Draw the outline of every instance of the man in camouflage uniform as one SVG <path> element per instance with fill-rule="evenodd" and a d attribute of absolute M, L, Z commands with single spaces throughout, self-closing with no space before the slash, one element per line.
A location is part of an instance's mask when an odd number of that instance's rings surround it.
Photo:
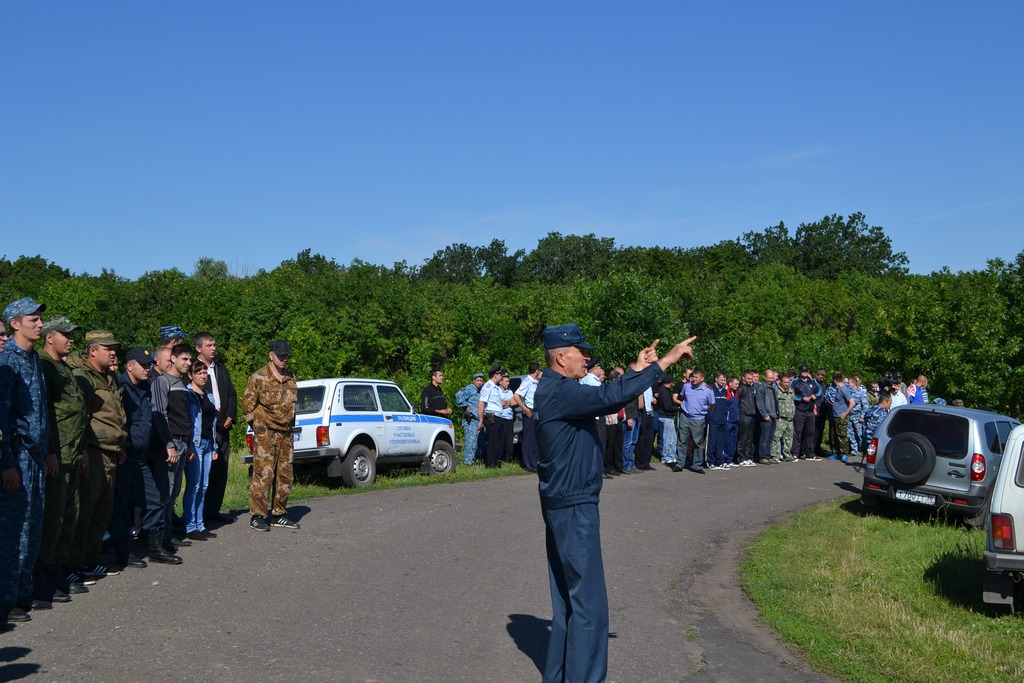
<path fill-rule="evenodd" d="M 105 565 L 101 545 L 113 513 L 116 467 L 124 457 L 123 446 L 125 439 L 126 418 L 122 402 L 122 392 L 109 368 L 119 343 L 108 330 L 93 330 L 86 333 L 86 346 L 83 352 L 69 357 L 68 362 L 83 393 L 89 418 L 86 434 L 87 475 L 81 481 L 79 517 L 70 559 L 71 564 L 82 567 L 81 574 L 87 578 L 118 574 L 117 570 Z"/>
<path fill-rule="evenodd" d="M 49 424 L 47 416 L 46 389 L 41 362 L 33 346 L 41 338 L 42 322 L 40 314 L 46 306 L 23 297 L 4 308 L 3 317 L 13 333 L 0 356 L 0 430 L 4 434 L 0 446 L 0 616 L 3 622 L 30 620 L 27 610 L 49 608 L 53 605 L 33 600 L 32 578 L 41 536 L 44 500 L 44 470 L 55 470 L 55 462 L 49 450 Z"/>
<path fill-rule="evenodd" d="M 87 592 L 86 587 L 78 585 L 72 589 L 63 569 L 68 563 L 79 512 L 80 472 L 84 462 L 87 415 L 84 396 L 65 360 L 70 353 L 74 340 L 74 331 L 80 329 L 63 315 L 49 319 L 43 326 L 44 345 L 40 353 L 47 392 L 47 402 L 50 430 L 49 453 L 56 454 L 59 473 L 46 479 L 42 537 L 35 575 L 35 598 L 46 601 L 66 602 L 71 599 L 66 592 Z"/>
<path fill-rule="evenodd" d="M 259 531 L 268 531 L 270 525 L 298 530 L 298 525 L 286 515 L 286 506 L 293 482 L 293 429 L 297 388 L 294 375 L 285 368 L 290 354 L 289 346 L 286 341 L 276 340 L 269 344 L 269 363 L 251 376 L 245 389 L 242 406 L 243 418 L 254 431 L 253 472 L 250 484 L 250 527 Z M 275 487 L 274 499 L 268 525 L 268 499 L 272 481 Z"/>
<path fill-rule="evenodd" d="M 793 427 L 796 409 L 796 403 L 794 399 L 794 393 L 791 387 L 792 375 L 784 372 L 779 378 L 779 382 L 774 388 L 777 399 L 778 417 L 775 428 L 775 433 L 772 443 L 772 458 L 780 461 L 791 462 L 796 460 L 791 453 L 794 431 Z"/>

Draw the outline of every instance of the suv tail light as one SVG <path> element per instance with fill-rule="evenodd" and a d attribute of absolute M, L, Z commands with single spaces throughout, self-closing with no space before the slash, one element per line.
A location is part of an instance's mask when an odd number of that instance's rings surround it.
<path fill-rule="evenodd" d="M 991 517 L 991 531 L 994 549 L 1007 550 L 1011 551 L 1015 550 L 1015 546 L 1013 524 L 1013 520 L 1011 516 L 1006 514 L 993 514 Z"/>
<path fill-rule="evenodd" d="M 876 460 L 878 443 L 878 438 L 873 438 L 870 443 L 867 449 L 866 458 L 867 464 L 875 464 Z"/>
<path fill-rule="evenodd" d="M 251 456 L 254 450 L 254 438 L 251 433 L 247 433 L 245 438 L 246 440 L 246 446 Z"/>
<path fill-rule="evenodd" d="M 330 446 L 329 430 L 328 426 L 318 426 L 316 430 L 317 447 Z"/>
<path fill-rule="evenodd" d="M 984 479 L 986 472 L 986 464 L 984 456 L 978 453 L 975 453 L 972 458 L 970 469 L 972 482 L 978 482 Z"/>

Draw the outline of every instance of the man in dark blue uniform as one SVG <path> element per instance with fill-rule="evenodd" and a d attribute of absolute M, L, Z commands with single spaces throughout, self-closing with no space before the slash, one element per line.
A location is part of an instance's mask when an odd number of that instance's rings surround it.
<path fill-rule="evenodd" d="M 577 381 L 585 375 L 590 349 L 577 324 L 546 327 L 542 334 L 547 366 L 535 394 L 535 415 L 539 453 L 539 491 L 546 530 L 546 544 L 552 602 L 552 627 L 543 682 L 603 682 L 607 675 L 608 607 L 600 542 L 598 501 L 603 479 L 603 456 L 595 425 L 595 417 L 614 412 L 655 384 L 669 367 L 684 356 L 692 356 L 691 338 L 677 345 L 659 360 L 656 351 L 657 341 L 640 352 L 634 367 L 620 378 L 597 387 L 583 386 Z"/>

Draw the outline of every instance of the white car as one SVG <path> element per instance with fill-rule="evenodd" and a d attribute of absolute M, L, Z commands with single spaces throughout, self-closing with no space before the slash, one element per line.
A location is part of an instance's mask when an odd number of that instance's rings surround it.
<path fill-rule="evenodd" d="M 329 477 L 340 477 L 347 486 L 366 487 L 374 482 L 378 465 L 403 464 L 418 464 L 422 473 L 439 474 L 454 472 L 456 468 L 454 426 L 448 418 L 417 414 L 399 387 L 391 381 L 356 378 L 331 378 L 299 381 L 295 415 L 293 458 L 295 462 L 324 462 Z M 247 434 L 249 454 L 243 461 L 252 463 L 251 429 Z"/>
<path fill-rule="evenodd" d="M 984 555 L 983 599 L 985 603 L 1008 605 L 1013 612 L 1024 587 L 1024 425 L 1015 428 L 1010 432 L 1000 468 L 994 483 L 990 504 L 990 513 L 987 528 L 987 545 Z"/>

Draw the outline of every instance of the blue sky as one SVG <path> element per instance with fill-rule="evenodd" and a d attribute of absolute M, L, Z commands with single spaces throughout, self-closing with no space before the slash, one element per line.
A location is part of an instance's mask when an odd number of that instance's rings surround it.
<path fill-rule="evenodd" d="M 1012 258 L 1024 248 L 1024 63 L 1021 39 L 1024 3 L 622 2 L 221 2 L 7 2 L 0 4 L 0 252 L 9 258 L 38 254 L 78 273 L 111 269 L 127 277 L 174 266 L 188 273 L 201 255 L 223 260 L 238 275 L 272 267 L 307 248 L 339 261 L 417 265 L 452 242 L 485 245 L 495 238 L 528 251 L 549 231 L 614 237 L 618 245 L 699 247 L 783 222 L 792 229 L 832 213 L 862 212 L 908 255 L 913 272 L 983 268 L 990 257 Z"/>

